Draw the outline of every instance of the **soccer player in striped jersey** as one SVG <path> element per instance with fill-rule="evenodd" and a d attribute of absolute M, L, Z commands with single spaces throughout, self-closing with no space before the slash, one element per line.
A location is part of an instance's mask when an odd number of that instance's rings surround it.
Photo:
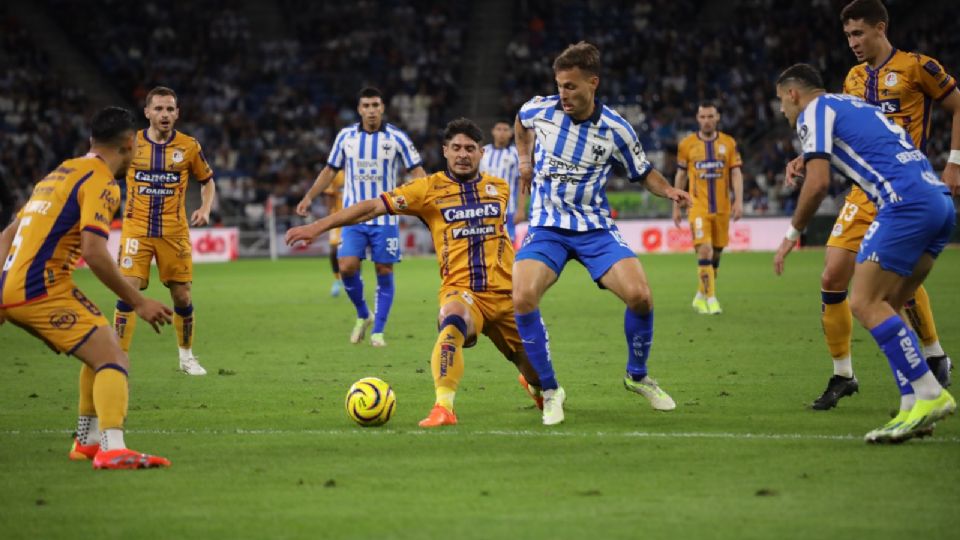
<path fill-rule="evenodd" d="M 857 184 L 878 208 L 877 214 L 866 232 L 857 253 L 850 304 L 855 317 L 870 332 L 888 360 L 901 395 L 899 413 L 890 422 L 866 434 L 865 440 L 872 443 L 897 442 L 929 434 L 933 424 L 956 411 L 956 402 L 932 374 L 923 358 L 919 338 L 898 314 L 933 267 L 935 259 L 948 242 L 956 223 L 956 211 L 947 186 L 938 178 L 924 154 L 913 145 L 903 127 L 885 117 L 880 108 L 850 95 L 826 93 L 819 73 L 809 65 L 797 64 L 784 71 L 777 80 L 777 94 L 781 101 L 781 111 L 796 128 L 802 146 L 805 171 L 805 179 L 791 225 L 773 260 L 776 274 L 783 273 L 785 259 L 827 193 L 832 168 Z"/>
<path fill-rule="evenodd" d="M 94 469 L 134 469 L 170 466 L 170 460 L 137 452 L 126 448 L 123 427 L 127 415 L 129 358 L 119 345 L 115 333 L 102 313 L 77 287 L 72 275 L 78 256 L 82 256 L 96 277 L 128 304 L 159 333 L 159 326 L 170 323 L 173 311 L 156 301 L 145 297 L 123 277 L 107 248 L 110 222 L 120 203 L 120 190 L 115 177 L 128 169 L 135 152 L 135 122 L 132 114 L 125 109 L 109 107 L 98 112 L 91 121 L 91 151 L 83 157 L 66 160 L 37 183 L 32 195 L 11 225 L 0 234 L 0 261 L 4 261 L 0 278 L 0 324 L 8 320 L 44 341 L 55 352 L 74 356 L 82 362 L 79 380 L 79 413 L 76 434 L 69 455 L 72 460 L 92 460 Z"/>
<path fill-rule="evenodd" d="M 565 393 L 558 383 L 552 366 L 547 334 L 539 309 L 540 299 L 559 276 L 568 260 L 575 259 L 585 266 L 596 284 L 611 291 L 626 304 L 624 327 L 628 351 L 624 387 L 646 397 L 656 410 L 673 410 L 676 403 L 648 374 L 647 362 L 653 335 L 653 305 L 649 286 L 639 259 L 622 239 L 613 221 L 604 189 L 615 163 L 622 167 L 631 181 L 644 183 L 653 194 L 670 199 L 685 207 L 690 201 L 689 193 L 675 188 L 648 162 L 633 127 L 615 111 L 595 100 L 600 71 L 600 51 L 593 45 L 582 41 L 565 49 L 552 63 L 559 95 L 533 98 L 521 107 L 515 123 L 517 149 L 519 154 L 521 189 L 529 190 L 532 182 L 532 205 L 529 228 L 514 268 L 513 296 L 518 327 L 527 355 L 538 373 L 544 392 L 543 424 L 551 425 L 563 422 Z"/>
<path fill-rule="evenodd" d="M 377 88 L 368 87 L 361 90 L 358 102 L 358 111 L 361 121 L 342 129 L 336 137 L 326 165 L 295 210 L 301 216 L 307 216 L 311 202 L 327 188 L 339 170 L 345 171 L 343 207 L 347 208 L 363 201 L 375 198 L 397 186 L 402 165 L 413 179 L 425 176 L 420 156 L 410 138 L 399 128 L 382 120 L 385 109 L 381 92 Z M 398 219 L 393 215 L 377 217 L 366 222 L 343 228 L 338 253 L 339 270 L 348 296 L 356 309 L 357 318 L 350 336 L 351 343 L 360 343 L 372 325 L 370 344 L 376 347 L 386 346 L 384 331 L 394 295 L 393 265 L 401 260 Z M 375 312 L 371 314 L 365 301 L 361 273 L 361 260 L 365 259 L 368 247 L 376 269 L 377 279 L 377 295 Z"/>
<path fill-rule="evenodd" d="M 519 159 L 516 148 L 512 143 L 513 133 L 510 123 L 503 121 L 498 121 L 491 130 L 493 142 L 484 146 L 483 156 L 480 165 L 480 172 L 502 178 L 508 182 L 510 193 L 505 223 L 509 237 L 516 241 L 515 225 L 525 219 L 526 196 L 518 189 L 519 171 L 518 167 Z"/>
<path fill-rule="evenodd" d="M 216 191 L 212 171 L 197 140 L 174 128 L 180 114 L 177 94 L 171 88 L 157 87 L 147 93 L 144 112 L 150 126 L 136 133 L 136 154 L 127 173 L 127 197 L 123 217 L 119 265 L 123 274 L 131 284 L 141 290 L 146 289 L 149 283 L 151 262 L 156 260 L 161 282 L 168 288 L 174 304 L 174 323 L 178 346 L 180 370 L 189 375 L 205 375 L 206 371 L 199 363 L 192 350 L 196 326 L 191 291 L 193 277 L 192 250 L 188 227 L 208 225 Z M 114 315 L 114 326 L 124 350 L 129 352 L 136 324 L 132 306 L 118 298 Z M 191 176 L 201 184 L 201 207 L 193 212 L 188 223 L 185 208 L 187 185 Z"/>
<path fill-rule="evenodd" d="M 952 114 L 951 149 L 953 162 L 947 164 L 940 178 L 956 192 L 960 184 L 960 96 L 955 81 L 937 61 L 924 55 L 896 50 L 885 35 L 890 17 L 880 0 L 854 0 L 843 9 L 840 16 L 849 46 L 861 63 L 850 70 L 844 82 L 844 93 L 856 96 L 881 108 L 885 115 L 904 129 L 915 146 L 923 153 L 929 136 L 932 104 L 937 102 Z M 834 372 L 825 390 L 812 404 L 812 409 L 825 410 L 835 407 L 839 400 L 858 391 L 859 384 L 854 374 L 851 352 L 853 321 L 847 291 L 854 272 L 855 258 L 864 235 L 873 221 L 877 210 L 862 189 L 853 185 L 837 218 L 826 248 L 824 269 L 821 280 L 822 304 L 822 325 L 829 352 L 833 358 Z M 940 344 L 929 297 L 924 287 L 919 286 L 915 298 L 906 303 L 905 308 L 909 321 L 921 339 L 924 356 L 942 385 L 950 386 L 951 361 Z M 788 165 L 787 179 L 802 172 L 802 155 Z"/>
<path fill-rule="evenodd" d="M 675 185 L 678 189 L 687 189 L 688 177 L 693 203 L 689 211 L 688 219 L 698 262 L 698 291 L 692 303 L 694 309 L 701 314 L 718 314 L 722 312 L 716 293 L 716 278 L 722 252 L 727 245 L 730 219 L 739 220 L 742 215 L 743 201 L 743 178 L 741 170 L 742 160 L 735 140 L 729 135 L 717 130 L 720 115 L 717 105 L 711 101 L 699 104 L 697 115 L 699 130 L 685 137 L 678 145 Z M 673 221 L 678 228 L 681 221 L 681 211 L 678 205 L 673 206 Z"/>
<path fill-rule="evenodd" d="M 430 428 L 458 424 L 454 410 L 455 394 L 464 372 L 463 349 L 475 345 L 479 332 L 488 336 L 504 357 L 519 369 L 521 386 L 542 407 L 536 372 L 527 359 L 517 331 L 511 297 L 511 274 L 514 257 L 512 244 L 503 227 L 509 196 L 507 184 L 502 178 L 478 172 L 482 153 L 482 131 L 471 121 L 461 118 L 450 122 L 445 129 L 443 151 L 448 164 L 445 170 L 382 193 L 378 198 L 368 199 L 308 225 L 292 228 L 287 232 L 286 241 L 291 245 L 301 241 L 308 243 L 330 228 L 358 223 L 381 216 L 398 214 L 416 216 L 426 224 L 432 235 L 442 281 L 439 296 L 438 335 L 431 358 L 437 403 L 419 425 Z"/>

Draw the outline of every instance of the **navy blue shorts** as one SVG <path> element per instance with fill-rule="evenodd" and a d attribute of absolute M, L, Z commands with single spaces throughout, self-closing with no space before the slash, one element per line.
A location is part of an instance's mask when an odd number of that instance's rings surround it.
<path fill-rule="evenodd" d="M 517 261 L 530 259 L 542 262 L 549 267 L 559 276 L 567 262 L 571 259 L 577 260 L 587 269 L 593 281 L 598 281 L 614 264 L 623 259 L 636 257 L 635 253 L 625 243 L 616 228 L 581 232 L 549 227 L 531 227 L 527 232 L 522 246 L 516 256 Z"/>

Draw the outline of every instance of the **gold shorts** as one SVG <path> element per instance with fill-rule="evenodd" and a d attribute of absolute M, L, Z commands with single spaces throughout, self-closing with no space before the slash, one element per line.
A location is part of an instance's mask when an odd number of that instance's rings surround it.
<path fill-rule="evenodd" d="M 460 301 L 469 309 L 471 317 L 478 332 L 487 336 L 504 356 L 512 361 L 526 355 L 519 335 L 514 317 L 514 309 L 512 298 L 509 293 L 501 292 L 476 292 L 466 288 L 456 287 L 441 287 L 439 294 L 439 301 L 441 306 L 452 300 Z M 476 344 L 476 336 L 463 346 L 470 347 Z"/>
<path fill-rule="evenodd" d="M 715 213 L 713 214 L 699 210 L 690 210 L 688 218 L 693 239 L 693 243 L 695 246 L 706 243 L 710 243 L 714 247 L 719 248 L 723 248 L 727 246 L 729 242 L 728 233 L 729 231 L 730 213 Z"/>
<path fill-rule="evenodd" d="M 129 277 L 139 277 L 142 281 L 142 287 L 146 288 L 149 282 L 151 261 L 155 258 L 158 266 L 161 282 L 166 285 L 172 282 L 188 283 L 192 281 L 192 247 L 188 237 L 178 237 L 174 238 L 162 237 L 153 238 L 147 237 L 132 237 L 122 236 L 118 262 L 122 275 Z"/>
<path fill-rule="evenodd" d="M 836 220 L 827 243 L 828 247 L 839 248 L 858 253 L 860 244 L 867 230 L 876 217 L 877 211 L 876 207 L 859 187 L 854 186 L 846 197 L 844 205 Z"/>
<path fill-rule="evenodd" d="M 71 354 L 84 343 L 97 328 L 111 325 L 99 310 L 79 289 L 74 287 L 68 292 L 41 298 L 35 301 L 13 307 L 0 309 L 8 320 L 45 342 L 54 352 Z"/>

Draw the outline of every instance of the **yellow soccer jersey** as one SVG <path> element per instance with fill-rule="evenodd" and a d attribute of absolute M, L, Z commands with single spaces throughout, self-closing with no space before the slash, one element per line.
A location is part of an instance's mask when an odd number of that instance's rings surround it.
<path fill-rule="evenodd" d="M 213 173 L 196 139 L 174 130 L 166 142 L 151 141 L 145 129 L 136 133 L 136 155 L 126 176 L 127 190 L 126 207 L 124 211 L 123 228 L 123 237 L 189 237 L 189 229 L 184 202 L 188 179 L 191 175 L 202 184 L 212 179 Z"/>
<path fill-rule="evenodd" d="M 956 80 L 946 72 L 938 61 L 922 54 L 905 52 L 894 49 L 890 57 L 875 71 L 864 62 L 850 69 L 845 80 L 843 89 L 844 93 L 859 97 L 881 108 L 884 114 L 906 130 L 917 148 L 924 152 L 931 124 L 931 109 L 933 101 L 940 101 L 956 88 Z"/>
<path fill-rule="evenodd" d="M 342 209 L 343 199 L 343 190 L 345 178 L 345 174 L 344 170 L 338 171 L 328 187 L 324 190 L 324 194 L 331 196 L 333 200 L 328 210 L 331 214 Z"/>
<path fill-rule="evenodd" d="M 512 269 L 514 258 L 512 243 L 505 231 L 504 222 L 509 196 L 509 188 L 505 180 L 493 176 L 481 175 L 473 181 L 461 182 L 450 177 L 444 171 L 412 181 L 380 196 L 390 213 L 415 216 L 421 219 L 431 231 L 443 286 L 467 288 L 476 292 L 508 292 L 512 290 Z"/>
<path fill-rule="evenodd" d="M 0 277 L 0 307 L 11 307 L 69 291 L 74 288 L 71 275 L 80 252 L 82 231 L 89 231 L 108 238 L 112 217 L 120 205 L 120 188 L 106 164 L 98 157 L 89 154 L 83 157 L 66 160 L 37 184 L 30 199 L 18 214 L 20 224 Z"/>
<path fill-rule="evenodd" d="M 731 170 L 742 166 L 742 160 L 735 140 L 727 134 L 720 132 L 711 140 L 703 140 L 697 131 L 684 138 L 678 146 L 677 166 L 687 172 L 689 185 L 688 189 L 693 199 L 691 210 L 710 213 L 726 214 L 730 212 L 731 200 Z"/>

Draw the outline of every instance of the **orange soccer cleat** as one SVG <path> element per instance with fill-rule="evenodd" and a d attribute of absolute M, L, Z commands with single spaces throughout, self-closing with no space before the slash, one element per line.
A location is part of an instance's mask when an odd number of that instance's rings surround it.
<path fill-rule="evenodd" d="M 419 426 L 427 428 L 438 427 L 446 425 L 457 425 L 457 418 L 455 413 L 436 403 L 427 417 L 419 422 Z"/>
<path fill-rule="evenodd" d="M 97 443 L 89 445 L 84 445 L 80 444 L 78 439 L 75 436 L 69 454 L 69 459 L 80 461 L 92 460 L 99 451 L 101 446 Z"/>
<path fill-rule="evenodd" d="M 518 374 L 518 380 L 523 388 L 527 393 L 534 401 L 538 409 L 543 410 L 543 399 L 542 395 L 539 395 L 532 390 L 531 387 L 522 374 Z"/>
<path fill-rule="evenodd" d="M 129 449 L 124 448 L 114 450 L 104 451 L 102 450 L 97 453 L 93 460 L 93 469 L 139 469 L 165 467 L 169 467 L 172 463 L 167 459 L 162 457 L 145 454 Z"/>

